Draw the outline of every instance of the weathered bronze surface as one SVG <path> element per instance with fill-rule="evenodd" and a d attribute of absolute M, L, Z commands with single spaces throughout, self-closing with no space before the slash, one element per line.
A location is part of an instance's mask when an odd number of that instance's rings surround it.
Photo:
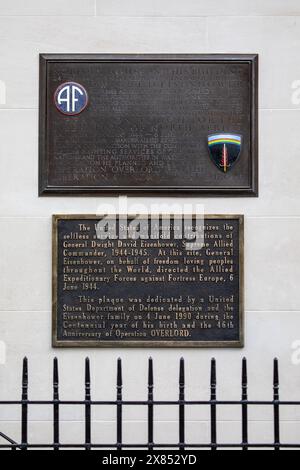
<path fill-rule="evenodd" d="M 243 347 L 244 315 L 243 288 L 244 240 L 244 216 L 225 215 L 205 216 L 204 229 L 204 246 L 199 250 L 186 249 L 186 240 L 178 238 L 173 230 L 176 219 L 171 219 L 171 231 L 168 237 L 136 239 L 121 237 L 118 230 L 116 239 L 100 239 L 98 231 L 100 216 L 74 215 L 53 216 L 53 347 Z M 115 222 L 116 229 L 126 224 L 119 216 Z M 134 217 L 128 217 L 128 224 L 133 221 Z M 160 219 L 156 218 L 153 224 L 159 224 Z M 148 219 L 144 217 L 143 222 L 149 225 Z M 108 217 L 109 224 L 114 220 Z"/>
<path fill-rule="evenodd" d="M 245 196 L 258 196 L 258 55 L 59 55 L 41 55 L 40 86 L 40 195 L 75 194 L 93 195 L 101 193 L 167 193 Z M 239 159 L 229 171 L 221 171 L 212 161 L 208 145 L 208 136 L 219 134 L 231 134 L 241 136 L 242 144 Z M 66 113 L 66 93 L 62 95 L 61 105 L 57 104 L 58 94 L 65 83 L 79 84 L 74 96 L 69 94 L 70 105 L 75 103 L 76 113 Z"/>

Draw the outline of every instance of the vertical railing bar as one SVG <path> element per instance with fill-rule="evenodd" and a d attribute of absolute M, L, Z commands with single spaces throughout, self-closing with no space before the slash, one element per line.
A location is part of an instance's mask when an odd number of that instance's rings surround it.
<path fill-rule="evenodd" d="M 21 438 L 22 446 L 21 450 L 27 450 L 28 438 L 28 404 L 23 403 L 22 406 L 22 413 L 21 434 Z M 22 383 L 22 401 L 27 401 L 28 399 L 28 360 L 26 356 L 23 360 Z"/>
<path fill-rule="evenodd" d="M 179 403 L 180 401 L 179 408 L 179 450 L 184 450 L 185 448 L 185 406 L 183 402 L 184 402 L 185 398 L 185 363 L 183 358 L 180 359 L 179 383 Z"/>
<path fill-rule="evenodd" d="M 85 408 L 85 438 L 86 450 L 89 451 L 91 450 L 91 410 L 91 381 L 90 366 L 90 362 L 89 358 L 86 358 L 85 363 L 85 399 L 86 403 Z"/>
<path fill-rule="evenodd" d="M 122 449 L 122 402 L 122 389 L 123 385 L 122 374 L 122 362 L 120 358 L 118 359 L 117 368 L 117 450 L 121 451 Z"/>
<path fill-rule="evenodd" d="M 58 404 L 59 398 L 59 380 L 58 359 L 54 357 L 53 368 L 53 403 L 54 401 L 53 408 L 53 428 L 54 448 L 53 446 L 54 451 L 59 451 L 59 402 Z"/>
<path fill-rule="evenodd" d="M 216 404 L 217 396 L 216 390 L 217 386 L 216 371 L 216 360 L 213 358 L 211 362 L 211 379 L 210 383 L 211 391 L 211 450 L 216 452 L 217 448 L 217 408 Z"/>
<path fill-rule="evenodd" d="M 248 443 L 248 405 L 244 403 L 242 405 L 242 443 L 243 451 L 247 451 L 249 450 Z M 242 368 L 242 401 L 247 401 L 248 399 L 248 380 L 247 363 L 247 359 L 243 357 Z"/>
<path fill-rule="evenodd" d="M 279 402 L 278 404 L 280 398 L 279 389 L 279 366 L 278 359 L 274 359 L 274 374 L 273 379 L 274 401 L 274 450 L 276 451 L 280 451 L 280 413 L 279 406 L 280 408 Z"/>
<path fill-rule="evenodd" d="M 151 358 L 149 359 L 148 372 L 148 403 L 149 401 L 148 408 L 148 448 L 150 451 L 153 450 L 154 438 L 154 408 L 153 404 L 154 396 L 154 384 L 153 363 L 153 359 Z"/>

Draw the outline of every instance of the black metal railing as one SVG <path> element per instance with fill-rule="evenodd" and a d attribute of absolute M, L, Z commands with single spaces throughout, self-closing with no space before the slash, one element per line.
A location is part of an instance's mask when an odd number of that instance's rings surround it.
<path fill-rule="evenodd" d="M 98 449 L 115 450 L 123 450 L 136 449 L 153 451 L 158 450 L 178 449 L 182 451 L 187 450 L 211 450 L 234 449 L 246 451 L 253 449 L 272 449 L 276 451 L 283 449 L 300 449 L 300 442 L 290 443 L 282 443 L 280 439 L 280 407 L 300 406 L 300 401 L 280 401 L 279 386 L 279 373 L 278 360 L 274 359 L 273 396 L 273 401 L 249 401 L 248 396 L 248 385 L 247 362 L 244 358 L 242 364 L 241 401 L 221 401 L 217 399 L 217 372 L 215 358 L 211 363 L 210 400 L 204 401 L 188 401 L 185 397 L 185 364 L 184 359 L 180 359 L 179 378 L 179 399 L 175 401 L 157 401 L 154 397 L 154 384 L 153 359 L 149 358 L 148 375 L 148 395 L 146 401 L 123 401 L 122 360 L 118 359 L 117 368 L 116 401 L 93 401 L 91 394 L 91 383 L 90 362 L 87 357 L 85 364 L 85 399 L 81 401 L 66 401 L 60 400 L 59 391 L 59 373 L 58 360 L 54 358 L 53 371 L 53 399 L 48 401 L 33 401 L 28 399 L 28 361 L 26 357 L 23 361 L 22 388 L 22 397 L 20 401 L 0 401 L 0 420 L 2 407 L 19 405 L 21 409 L 21 442 L 16 442 L 0 431 L 0 437 L 6 442 L 0 445 L 0 450 L 8 449 L 15 450 L 41 449 L 57 451 L 71 449 L 94 450 Z M 28 443 L 28 430 L 29 424 L 28 415 L 29 407 L 38 405 L 53 406 L 53 443 Z M 83 407 L 85 411 L 85 443 L 63 444 L 60 440 L 60 410 L 62 406 Z M 129 444 L 123 441 L 123 408 L 134 406 L 143 406 L 148 408 L 148 442 Z M 185 411 L 187 406 L 210 407 L 210 413 L 211 443 L 196 443 L 186 442 L 186 426 Z M 248 425 L 249 427 L 248 412 L 251 406 L 271 407 L 273 412 L 274 439 L 271 443 L 249 442 Z M 92 408 L 98 406 L 114 406 L 116 410 L 116 443 L 92 443 Z M 154 429 L 154 408 L 162 406 L 177 407 L 179 412 L 178 427 L 178 441 L 171 444 L 156 441 Z M 241 442 L 235 443 L 224 443 L 218 441 L 218 409 L 222 406 L 238 406 L 241 410 Z"/>

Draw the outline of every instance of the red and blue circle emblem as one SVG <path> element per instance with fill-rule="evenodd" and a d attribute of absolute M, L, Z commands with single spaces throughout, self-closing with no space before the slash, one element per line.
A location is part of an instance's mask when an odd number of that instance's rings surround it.
<path fill-rule="evenodd" d="M 59 86 L 56 90 L 54 95 L 54 99 L 55 105 L 59 112 L 65 115 L 71 116 L 75 116 L 81 113 L 85 110 L 87 106 L 89 101 L 88 94 L 84 86 L 78 83 L 74 82 L 65 82 Z"/>

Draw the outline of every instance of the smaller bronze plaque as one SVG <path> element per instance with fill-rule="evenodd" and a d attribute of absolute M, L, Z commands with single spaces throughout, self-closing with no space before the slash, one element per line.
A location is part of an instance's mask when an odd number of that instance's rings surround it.
<path fill-rule="evenodd" d="M 208 216 L 199 225 L 199 219 L 194 216 L 184 220 L 172 217 L 167 222 L 159 217 L 118 218 L 84 215 L 55 215 L 53 219 L 53 347 L 242 347 L 244 322 L 243 287 L 243 277 L 244 221 L 243 216 L 226 215 Z M 192 240 L 197 233 L 195 244 Z"/>

